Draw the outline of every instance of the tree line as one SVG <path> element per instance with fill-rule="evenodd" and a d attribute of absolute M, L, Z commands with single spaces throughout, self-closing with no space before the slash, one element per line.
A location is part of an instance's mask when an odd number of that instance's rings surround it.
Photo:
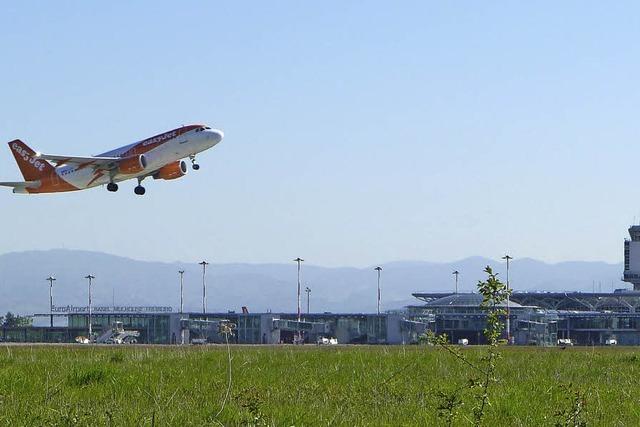
<path fill-rule="evenodd" d="M 31 326 L 32 322 L 32 318 L 27 316 L 21 316 L 18 314 L 14 314 L 9 311 L 4 316 L 0 316 L 0 326 L 8 328 L 17 327 L 24 327 Z"/>

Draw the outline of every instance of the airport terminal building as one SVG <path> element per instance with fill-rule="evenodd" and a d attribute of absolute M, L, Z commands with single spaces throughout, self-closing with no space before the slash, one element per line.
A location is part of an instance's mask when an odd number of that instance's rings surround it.
<path fill-rule="evenodd" d="M 177 313 L 164 311 L 162 312 L 109 312 L 101 311 L 91 315 L 92 330 L 97 337 L 118 322 L 126 329 L 138 332 L 137 342 L 148 344 L 174 344 L 198 342 L 224 343 L 226 337 L 219 331 L 221 323 L 232 325 L 234 333 L 229 339 L 234 344 L 269 344 L 292 343 L 300 336 L 303 343 L 315 343 L 320 338 L 336 338 L 341 344 L 408 344 L 417 342 L 419 337 L 428 329 L 429 324 L 421 319 L 411 319 L 402 313 L 367 314 L 363 313 L 317 313 L 305 314 L 299 323 L 295 314 L 287 313 Z M 48 326 L 50 314 L 36 314 L 33 319 L 40 319 L 34 327 L 0 328 L 0 340 L 7 342 L 43 342 L 66 343 L 76 342 L 76 337 L 88 337 L 89 315 L 85 311 L 54 315 L 56 319 L 53 327 Z"/>
<path fill-rule="evenodd" d="M 417 304 L 409 306 L 403 311 L 378 314 L 360 313 L 318 313 L 304 314 L 299 322 L 294 313 L 176 313 L 169 307 L 128 307 L 105 308 L 91 315 L 91 322 L 94 336 L 98 337 L 118 323 L 126 330 L 136 331 L 138 343 L 153 344 L 176 344 L 197 342 L 224 343 L 226 338 L 220 331 L 220 324 L 233 325 L 233 335 L 229 337 L 231 343 L 246 344 L 314 343 L 323 338 L 335 338 L 341 344 L 416 344 L 427 330 L 439 334 L 446 333 L 453 344 L 465 339 L 470 344 L 485 344 L 483 331 L 486 326 L 486 313 L 480 306 L 483 297 L 474 293 L 414 293 Z M 618 290 L 611 293 L 590 293 L 516 292 L 512 294 L 509 306 L 509 338 L 513 345 L 555 346 L 559 340 L 569 340 L 576 345 L 605 345 L 613 340 L 619 345 L 640 345 L 640 291 Z M 85 309 L 53 314 L 55 321 L 50 323 L 50 314 L 34 314 L 34 327 L 0 328 L 0 342 L 35 342 L 74 343 L 78 337 L 88 337 L 89 317 Z"/>
<path fill-rule="evenodd" d="M 605 345 L 613 341 L 620 345 L 640 345 L 640 291 L 619 290 L 610 293 L 558 292 L 513 292 L 510 301 L 510 335 L 514 344 L 525 345 L 556 345 L 558 339 L 569 340 L 576 345 Z M 413 293 L 414 297 L 425 303 L 408 307 L 409 313 L 429 313 L 435 316 L 434 332 L 439 333 L 447 333 L 453 343 L 464 337 L 471 343 L 483 343 L 482 331 L 486 322 L 486 315 L 479 305 L 481 298 L 478 294 L 432 293 Z"/>
<path fill-rule="evenodd" d="M 305 313 L 299 321 L 294 313 L 250 313 L 246 312 L 179 313 L 168 307 L 92 307 L 91 324 L 94 338 L 104 338 L 115 326 L 134 333 L 136 342 L 145 344 L 222 343 L 228 338 L 233 343 L 246 344 L 314 343 L 331 337 L 341 344 L 413 344 L 419 342 L 427 330 L 447 335 L 452 343 L 463 341 L 473 344 L 483 344 L 487 313 L 481 308 L 482 296 L 474 293 L 431 293 L 415 292 L 416 303 L 398 311 L 378 314 L 364 313 Z M 504 337 L 516 345 L 553 346 L 560 340 L 578 345 L 606 345 L 614 342 L 621 345 L 640 345 L 640 226 L 629 227 L 630 238 L 624 241 L 625 266 L 622 279 L 634 285 L 634 290 L 619 289 L 614 292 L 513 292 L 508 307 L 508 316 L 503 316 L 504 323 L 510 326 Z M 35 314 L 33 327 L 0 327 L 0 342 L 35 342 L 72 343 L 89 335 L 89 307 L 54 307 L 53 313 Z M 232 336 L 221 334 L 221 325 L 232 326 Z"/>
<path fill-rule="evenodd" d="M 413 294 L 426 302 L 424 305 L 416 305 L 408 307 L 408 311 L 414 315 L 431 316 L 433 320 L 431 330 L 437 334 L 446 334 L 451 343 L 456 343 L 464 339 L 470 344 L 486 344 L 486 340 L 483 332 L 486 327 L 487 313 L 481 306 L 483 299 L 482 295 L 475 293 L 456 293 L 452 294 Z M 557 317 L 534 306 L 527 306 L 511 301 L 508 308 L 509 322 L 506 322 L 506 315 L 502 316 L 503 323 L 509 324 L 510 334 L 505 334 L 505 338 L 509 338 L 513 344 L 524 345 L 540 345 L 545 346 L 554 345 L 557 340 Z M 498 307 L 507 313 L 507 303 L 501 303 Z"/>

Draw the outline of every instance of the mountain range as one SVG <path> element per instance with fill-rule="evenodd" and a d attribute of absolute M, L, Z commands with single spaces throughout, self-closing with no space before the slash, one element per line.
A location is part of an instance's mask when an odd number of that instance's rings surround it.
<path fill-rule="evenodd" d="M 196 262 L 186 263 L 149 262 L 103 253 L 77 250 L 56 249 L 44 251 L 13 252 L 0 255 L 0 314 L 9 311 L 22 314 L 47 313 L 49 308 L 48 276 L 54 275 L 54 306 L 70 305 L 85 306 L 87 302 L 87 280 L 83 278 L 90 273 L 96 276 L 92 292 L 94 305 L 149 305 L 172 306 L 175 311 L 179 305 L 179 270 L 184 268 L 185 311 L 200 311 L 202 306 L 202 269 Z M 237 263 L 208 265 L 206 274 L 208 311 L 240 310 L 243 305 L 253 312 L 276 311 L 296 312 L 297 271 L 295 262 L 284 264 L 249 264 Z M 491 265 L 504 280 L 506 266 L 503 262 L 481 257 L 472 257 L 453 262 L 439 263 L 421 261 L 404 261 L 381 264 L 382 309 L 395 309 L 420 302 L 410 295 L 414 292 L 448 292 L 454 289 L 453 270 L 459 270 L 459 292 L 472 292 L 478 280 L 484 279 L 483 267 Z M 302 308 L 306 310 L 305 286 L 311 287 L 311 312 L 374 312 L 376 308 L 376 272 L 372 266 L 365 268 L 343 267 L 323 267 L 302 263 Z M 629 286 L 619 281 L 623 268 L 622 264 L 576 261 L 551 264 L 524 257 L 510 262 L 510 282 L 513 289 L 529 291 L 598 290 L 606 291 Z"/>

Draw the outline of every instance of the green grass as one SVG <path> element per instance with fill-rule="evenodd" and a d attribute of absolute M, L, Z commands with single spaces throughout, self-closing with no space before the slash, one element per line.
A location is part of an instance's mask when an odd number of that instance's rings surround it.
<path fill-rule="evenodd" d="M 464 384 L 470 372 L 444 351 L 430 347 L 371 347 L 367 346 L 301 347 L 232 346 L 233 385 L 226 407 L 220 412 L 227 386 L 227 347 L 99 347 L 75 346 L 0 346 L 0 425 L 15 426 L 50 425 L 292 425 L 442 425 L 437 416 L 438 392 L 451 390 Z M 499 381 L 493 389 L 492 404 L 487 413 L 486 425 L 523 426 L 555 424 L 557 412 L 571 409 L 571 395 L 561 385 L 570 385 L 586 395 L 585 417 L 589 425 L 640 425 L 640 348 L 548 348 L 503 348 L 498 370 Z M 462 406 L 457 425 L 468 425 L 463 416 L 471 416 L 471 404 Z M 464 352 L 476 360 L 483 354 L 483 348 L 465 348 Z"/>

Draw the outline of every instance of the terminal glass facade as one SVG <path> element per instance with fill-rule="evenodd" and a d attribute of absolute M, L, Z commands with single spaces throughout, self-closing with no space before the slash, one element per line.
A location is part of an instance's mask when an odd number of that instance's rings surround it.
<path fill-rule="evenodd" d="M 408 343 L 417 342 L 419 337 L 428 326 L 421 318 L 408 319 L 399 314 L 369 314 L 359 313 L 343 314 L 325 313 L 305 314 L 299 323 L 296 314 L 288 313 L 211 313 L 204 314 L 190 313 L 99 313 L 92 316 L 92 328 L 95 337 L 99 337 L 117 322 L 121 322 L 125 330 L 139 332 L 138 343 L 159 344 L 172 344 L 179 343 L 184 332 L 185 342 L 225 342 L 225 336 L 219 333 L 220 322 L 223 321 L 234 326 L 234 334 L 229 337 L 230 342 L 241 344 L 265 344 L 292 343 L 300 335 L 305 343 L 315 343 L 321 338 L 336 338 L 340 344 L 371 344 Z M 76 337 L 88 335 L 88 315 L 84 313 L 72 313 L 67 316 L 67 327 L 58 327 L 50 328 L 45 326 L 3 329 L 0 340 L 18 342 L 75 342 Z"/>
<path fill-rule="evenodd" d="M 237 342 L 243 344 L 258 343 L 262 343 L 261 324 L 261 320 L 260 316 L 247 315 L 245 316 L 238 316 L 237 321 Z"/>
<path fill-rule="evenodd" d="M 124 328 L 130 330 L 135 330 L 140 332 L 140 336 L 138 340 L 140 343 L 159 344 L 170 343 L 171 338 L 170 329 L 170 314 L 97 314 L 92 316 L 92 329 L 99 334 L 116 323 L 117 321 L 122 322 Z M 83 335 L 87 336 L 88 330 L 88 315 L 84 314 L 71 314 L 69 317 L 69 328 L 84 331 Z"/>

